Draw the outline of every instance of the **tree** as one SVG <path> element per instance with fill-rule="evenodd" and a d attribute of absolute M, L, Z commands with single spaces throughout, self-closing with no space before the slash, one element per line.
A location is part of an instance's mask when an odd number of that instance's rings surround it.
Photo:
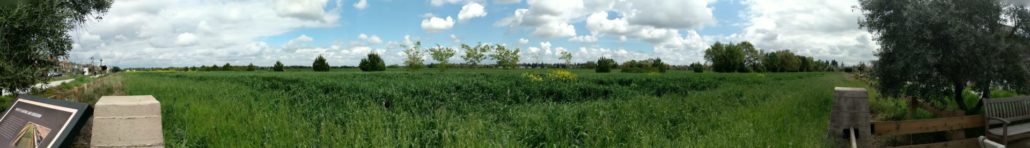
<path fill-rule="evenodd" d="M 763 53 L 758 50 L 749 42 L 744 41 L 739 43 L 738 46 L 740 46 L 743 51 L 745 57 L 744 62 L 745 67 L 746 65 L 746 71 L 753 72 L 764 72 L 765 68 L 762 62 L 762 61 L 764 57 Z"/>
<path fill-rule="evenodd" d="M 112 0 L 77 0 L 73 1 L 63 0 L 32 0 L 30 1 L 0 2 L 6 4 L 0 4 L 0 89 L 15 92 L 29 88 L 35 84 L 46 81 L 46 73 L 56 68 L 61 60 L 67 60 L 67 52 L 72 49 L 72 41 L 67 33 L 90 18 L 94 17 L 98 19 L 111 6 Z"/>
<path fill-rule="evenodd" d="M 702 64 L 698 63 L 693 63 L 689 65 L 689 69 L 696 73 L 702 73 L 704 70 L 704 66 Z"/>
<path fill-rule="evenodd" d="M 989 98 L 992 87 L 999 87 L 1016 90 L 1026 91 L 1029 77 L 1026 46 L 1030 37 L 1030 12 L 1021 5 L 994 0 L 940 0 L 928 1 L 906 0 L 861 0 L 862 11 L 865 17 L 859 24 L 876 36 L 876 40 L 880 43 L 879 59 L 874 64 L 872 75 L 877 78 L 879 91 L 886 96 L 911 96 L 917 99 L 933 101 L 943 101 L 944 96 L 950 96 L 960 109 L 968 112 L 978 111 L 984 98 Z M 961 94 L 971 84 L 975 84 L 973 91 L 981 94 L 980 101 L 972 108 L 968 108 Z M 1015 26 L 1004 25 L 1008 21 Z"/>
<path fill-rule="evenodd" d="M 437 45 L 437 47 L 429 49 L 431 57 L 436 61 L 439 63 L 439 67 L 441 71 L 443 71 L 447 69 L 449 65 L 449 60 L 447 60 L 455 55 L 455 50 L 451 48 L 447 47 L 443 47 L 439 45 Z"/>
<path fill-rule="evenodd" d="M 227 71 L 233 70 L 232 69 L 232 68 L 230 64 L 228 63 L 227 63 L 222 66 L 222 70 Z"/>
<path fill-rule="evenodd" d="M 312 65 L 314 71 L 322 71 L 320 72 L 328 71 L 330 70 L 330 66 L 327 62 L 325 58 L 321 55 L 317 56 Z"/>
<path fill-rule="evenodd" d="M 618 66 L 614 60 L 609 58 L 602 57 L 598 59 L 596 69 L 595 67 L 595 72 L 600 73 L 605 73 L 612 72 L 610 71 Z"/>
<path fill-rule="evenodd" d="M 560 55 L 561 53 L 560 59 L 564 60 L 565 64 L 565 65 L 567 68 L 571 68 L 572 63 L 571 62 L 572 58 L 572 54 L 570 52 L 566 51 L 561 51 Z"/>
<path fill-rule="evenodd" d="M 495 48 L 495 52 L 491 55 L 490 56 L 498 62 L 497 64 L 499 67 L 513 69 L 517 67 L 517 63 L 519 62 L 519 49 L 509 50 L 504 46 L 500 44 L 496 44 L 494 50 Z"/>
<path fill-rule="evenodd" d="M 117 73 L 122 71 L 122 69 L 120 67 L 116 66 L 115 66 L 111 69 L 112 73 Z"/>
<path fill-rule="evenodd" d="M 725 44 L 717 42 L 705 50 L 705 59 L 712 62 L 712 69 L 717 72 L 747 72 L 747 68 L 745 64 L 746 57 L 744 51 L 742 47 L 735 44 Z M 746 45 L 750 45 L 749 43 Z"/>
<path fill-rule="evenodd" d="M 465 63 L 473 67 L 476 67 L 481 61 L 486 59 L 486 53 L 490 51 L 492 46 L 488 45 L 485 45 L 480 43 L 474 47 L 464 44 L 461 45 L 461 48 L 465 50 L 465 54 L 461 57 L 467 62 Z"/>
<path fill-rule="evenodd" d="M 210 67 L 209 71 L 216 71 L 221 69 L 215 64 L 213 64 L 211 68 Z"/>
<path fill-rule="evenodd" d="M 248 71 L 256 71 L 256 66 L 251 63 L 249 64 L 248 65 L 246 69 Z"/>
<path fill-rule="evenodd" d="M 385 64 L 380 56 L 376 53 L 369 53 L 366 58 L 361 60 L 359 64 L 359 68 L 363 71 L 385 71 L 386 67 Z"/>
<path fill-rule="evenodd" d="M 418 41 L 411 47 L 407 48 L 404 52 L 406 56 L 405 63 L 407 69 L 412 71 L 421 69 L 424 66 L 423 61 L 424 52 L 420 49 L 421 43 L 422 42 Z"/>
<path fill-rule="evenodd" d="M 284 69 L 284 65 L 279 61 L 276 61 L 276 62 L 273 66 L 272 70 L 278 72 L 282 72 L 286 69 Z"/>

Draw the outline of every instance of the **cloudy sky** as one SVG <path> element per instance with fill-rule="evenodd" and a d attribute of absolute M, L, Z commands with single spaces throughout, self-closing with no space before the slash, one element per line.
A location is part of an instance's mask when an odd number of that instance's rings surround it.
<path fill-rule="evenodd" d="M 230 63 L 234 65 L 254 64 L 267 67 L 278 60 L 288 65 L 309 65 L 317 55 L 326 55 L 331 65 L 356 65 L 367 53 L 374 52 L 382 54 L 387 64 L 401 64 L 403 48 L 421 40 L 424 47 L 446 46 L 455 48 L 461 44 L 504 44 L 522 49 L 522 62 L 557 62 L 560 50 L 574 53 L 574 63 L 595 60 L 599 57 L 611 57 L 619 61 L 634 59 L 659 58 L 672 64 L 703 62 L 703 49 L 716 42 L 750 41 L 764 51 L 791 50 L 799 54 L 827 60 L 832 59 L 851 64 L 874 59 L 873 53 L 878 46 L 869 33 L 860 28 L 857 22 L 862 16 L 857 10 L 858 0 L 356 0 L 116 0 L 103 19 L 90 21 L 69 33 L 75 42 L 69 56 L 76 62 L 89 62 L 91 57 L 104 60 L 105 64 L 127 67 L 197 66 Z M 461 51 L 451 61 L 460 62 Z"/>

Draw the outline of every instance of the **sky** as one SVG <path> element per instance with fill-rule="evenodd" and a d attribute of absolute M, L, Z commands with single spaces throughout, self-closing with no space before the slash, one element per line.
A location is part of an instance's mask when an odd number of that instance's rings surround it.
<path fill-rule="evenodd" d="M 593 61 L 601 57 L 609 57 L 619 61 L 659 58 L 668 63 L 676 65 L 704 62 L 703 51 L 716 42 L 734 42 L 749 41 L 765 52 L 788 50 L 818 59 L 841 61 L 849 65 L 875 60 L 874 53 L 879 46 L 872 35 L 857 24 L 862 17 L 856 0 L 213 0 L 116 0 L 102 19 L 91 20 L 68 33 L 75 42 L 69 56 L 74 62 L 88 63 L 94 59 L 103 59 L 103 64 L 124 67 L 171 67 L 231 64 L 269 66 L 280 60 L 287 65 L 310 65 L 316 56 L 324 55 L 332 66 L 355 65 L 369 53 L 379 53 L 387 64 L 401 64 L 404 57 L 403 50 L 420 41 L 423 48 L 440 47 L 454 47 L 459 53 L 449 61 L 462 62 L 460 44 L 501 44 L 520 49 L 522 63 L 542 62 L 559 63 L 560 51 L 573 52 L 573 62 Z"/>

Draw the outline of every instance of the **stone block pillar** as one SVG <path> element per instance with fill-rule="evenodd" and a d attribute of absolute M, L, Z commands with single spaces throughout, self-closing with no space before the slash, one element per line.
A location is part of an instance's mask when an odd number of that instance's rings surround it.
<path fill-rule="evenodd" d="M 870 116 L 867 91 L 863 88 L 835 87 L 833 101 L 828 129 L 828 138 L 832 140 L 836 147 L 852 147 L 851 135 L 855 135 L 855 143 L 859 148 L 872 147 L 873 138 L 871 134 L 870 123 Z"/>
<path fill-rule="evenodd" d="M 91 147 L 163 147 L 163 133 L 161 119 L 160 103 L 152 96 L 103 96 L 95 105 L 92 127 Z"/>

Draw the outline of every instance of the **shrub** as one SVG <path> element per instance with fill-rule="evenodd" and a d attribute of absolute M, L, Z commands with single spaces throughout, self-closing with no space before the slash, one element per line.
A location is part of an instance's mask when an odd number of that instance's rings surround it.
<path fill-rule="evenodd" d="M 424 66 L 423 61 L 423 57 L 424 53 L 425 52 L 420 49 L 421 44 L 420 42 L 416 42 L 412 47 L 407 48 L 404 52 L 406 56 L 405 62 L 404 62 L 407 69 L 413 71 L 421 69 Z"/>
<path fill-rule="evenodd" d="M 273 71 L 279 72 L 283 72 L 284 70 L 284 65 L 279 61 L 277 61 L 273 66 Z"/>
<path fill-rule="evenodd" d="M 226 63 L 222 68 L 222 70 L 227 71 L 233 70 L 232 69 L 232 68 L 230 64 L 228 63 Z"/>
<path fill-rule="evenodd" d="M 361 60 L 359 64 L 359 68 L 363 71 L 384 71 L 386 68 L 385 64 L 379 55 L 375 53 L 371 53 L 367 55 L 367 58 Z"/>
<path fill-rule="evenodd" d="M 628 61 L 621 65 L 622 72 L 631 73 L 664 73 L 670 67 L 659 59 L 648 59 L 640 61 L 632 60 Z"/>
<path fill-rule="evenodd" d="M 552 70 L 547 73 L 547 77 L 550 79 L 558 81 L 575 81 L 577 78 L 577 76 L 573 73 L 571 71 L 565 70 Z"/>
<path fill-rule="evenodd" d="M 251 64 L 248 65 L 246 69 L 246 71 L 254 71 L 256 70 L 256 66 L 251 63 Z"/>
<path fill-rule="evenodd" d="M 114 73 L 121 72 L 122 70 L 120 67 L 116 66 L 115 66 L 110 70 Z"/>
<path fill-rule="evenodd" d="M 698 63 L 694 63 L 689 65 L 689 69 L 696 73 L 702 73 L 704 70 L 704 66 L 702 64 Z"/>
<path fill-rule="evenodd" d="M 597 65 L 595 68 L 595 72 L 600 73 L 606 73 L 611 72 L 611 69 L 613 69 L 618 66 L 617 65 L 613 59 L 605 58 L 606 57 L 602 57 L 597 61 Z"/>
<path fill-rule="evenodd" d="M 326 60 L 323 56 L 319 55 L 314 61 L 312 66 L 314 71 L 329 71 L 330 67 Z"/>

